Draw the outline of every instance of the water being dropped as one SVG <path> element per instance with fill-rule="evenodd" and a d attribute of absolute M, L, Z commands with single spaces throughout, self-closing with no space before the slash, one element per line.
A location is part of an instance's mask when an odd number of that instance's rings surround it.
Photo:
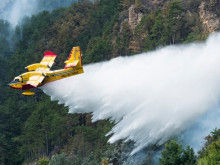
<path fill-rule="evenodd" d="M 201 130 L 197 133 L 201 135 L 203 130 L 199 129 L 189 129 L 197 120 L 201 120 L 203 116 L 213 109 L 219 107 L 220 91 L 220 71 L 219 67 L 220 61 L 220 34 L 212 34 L 205 43 L 194 43 L 185 45 L 169 46 L 158 50 L 129 57 L 118 57 L 110 61 L 84 66 L 85 73 L 83 74 L 53 82 L 45 85 L 42 88 L 45 93 L 51 96 L 51 100 L 58 100 L 59 103 L 69 107 L 69 113 L 83 113 L 92 112 L 94 122 L 98 120 L 109 119 L 116 122 L 110 133 L 111 135 L 109 142 L 113 143 L 121 139 L 128 141 L 130 140 L 135 142 L 135 147 L 131 154 L 134 154 L 150 144 L 156 144 L 161 145 L 172 137 L 180 134 L 184 131 L 190 130 L 191 132 Z M 213 126 L 218 124 L 210 114 L 209 122 L 212 122 L 209 129 L 213 131 Z"/>

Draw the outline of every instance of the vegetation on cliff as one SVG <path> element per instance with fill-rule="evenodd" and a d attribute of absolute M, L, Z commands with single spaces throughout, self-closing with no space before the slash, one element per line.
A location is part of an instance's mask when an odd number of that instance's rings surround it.
<path fill-rule="evenodd" d="M 113 149 L 118 144 L 112 145 L 107 143 L 108 138 L 104 135 L 110 130 L 113 125 L 108 121 L 100 121 L 95 123 L 91 123 L 91 114 L 68 114 L 67 108 L 54 102 L 51 102 L 49 97 L 45 95 L 40 91 L 36 90 L 36 95 L 32 97 L 28 97 L 21 96 L 20 91 L 11 90 L 5 86 L 17 75 L 24 72 L 23 68 L 30 64 L 41 60 L 43 52 L 51 50 L 58 55 L 54 69 L 62 67 L 72 47 L 78 45 L 81 47 L 83 54 L 83 61 L 85 64 L 107 60 L 120 55 L 131 55 L 139 52 L 151 50 L 161 46 L 180 43 L 203 40 L 208 34 L 203 29 L 198 12 L 201 0 L 193 1 L 170 1 L 159 4 L 161 5 L 154 4 L 148 5 L 148 2 L 143 0 L 101 0 L 96 2 L 92 2 L 85 0 L 81 0 L 67 8 L 60 8 L 51 12 L 45 11 L 24 19 L 21 26 L 17 27 L 13 35 L 8 31 L 9 25 L 6 21 L 0 20 L 0 75 L 1 79 L 0 84 L 0 130 L 0 164 L 6 164 L 10 165 L 33 161 L 40 159 L 39 164 L 49 163 L 48 157 L 56 155 L 51 161 L 67 161 L 67 165 L 70 159 L 73 164 L 96 164 L 101 162 L 103 158 L 115 157 Z M 180 145 L 172 141 L 162 153 L 161 164 L 166 164 L 169 154 L 177 150 L 177 161 L 189 161 L 195 164 L 195 156 L 191 148 L 182 149 Z M 199 158 L 199 163 L 208 162 L 211 156 L 214 160 L 218 160 L 219 142 L 219 136 L 215 137 L 213 133 L 212 137 L 216 139 L 207 145 Z"/>

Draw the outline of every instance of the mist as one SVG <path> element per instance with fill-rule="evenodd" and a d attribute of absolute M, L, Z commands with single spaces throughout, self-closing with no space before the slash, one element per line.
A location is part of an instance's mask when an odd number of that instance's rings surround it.
<path fill-rule="evenodd" d="M 137 152 L 151 144 L 161 145 L 173 137 L 179 136 L 183 143 L 202 147 L 202 140 L 210 131 L 219 126 L 219 119 L 216 117 L 219 112 L 220 88 L 220 71 L 219 67 L 220 61 L 220 33 L 215 33 L 210 36 L 205 43 L 195 43 L 184 45 L 176 45 L 166 47 L 150 52 L 127 57 L 119 57 L 106 62 L 98 63 L 84 66 L 85 73 L 43 85 L 42 89 L 47 95 L 51 96 L 51 100 L 58 100 L 59 104 L 63 104 L 69 108 L 69 113 L 92 113 L 92 121 L 108 119 L 116 124 L 109 133 L 110 137 L 109 142 L 113 143 L 119 140 L 130 141 L 135 141 L 135 147 L 131 153 L 131 155 Z"/>
<path fill-rule="evenodd" d="M 42 11 L 45 10 L 51 11 L 52 10 L 61 7 L 66 7 L 71 5 L 72 3 L 78 1 L 76 0 L 65 0 L 67 1 L 59 0 L 15 0 L 3 0 L 0 5 L 0 19 L 2 19 L 6 20 L 14 27 L 18 25 L 23 18 L 28 16 L 29 17 Z"/>
<path fill-rule="evenodd" d="M 11 10 L 9 14 L 6 18 L 11 24 L 11 25 L 15 27 L 19 22 L 20 20 L 26 16 L 30 16 L 36 13 L 37 9 L 37 0 L 15 0 L 12 6 Z"/>

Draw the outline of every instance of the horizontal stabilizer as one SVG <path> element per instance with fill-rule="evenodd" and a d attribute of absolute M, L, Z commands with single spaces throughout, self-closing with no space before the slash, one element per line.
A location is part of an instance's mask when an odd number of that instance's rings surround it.
<path fill-rule="evenodd" d="M 75 62 L 69 63 L 67 61 L 66 65 L 64 69 L 65 69 L 77 66 L 78 62 L 78 60 L 73 61 Z"/>

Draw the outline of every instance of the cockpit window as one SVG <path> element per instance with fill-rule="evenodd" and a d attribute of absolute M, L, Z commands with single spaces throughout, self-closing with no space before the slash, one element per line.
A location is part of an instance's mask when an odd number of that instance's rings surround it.
<path fill-rule="evenodd" d="M 15 82 L 19 82 L 19 78 L 15 78 L 14 80 Z"/>
<path fill-rule="evenodd" d="M 14 78 L 14 80 L 10 83 L 19 83 L 20 82 L 19 77 L 18 77 Z"/>

